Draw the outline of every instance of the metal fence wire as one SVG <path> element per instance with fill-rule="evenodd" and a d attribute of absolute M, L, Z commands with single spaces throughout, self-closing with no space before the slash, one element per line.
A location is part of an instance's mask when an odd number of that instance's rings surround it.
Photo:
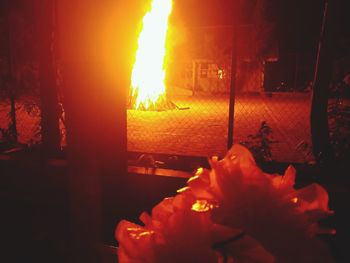
<path fill-rule="evenodd" d="M 196 87 L 178 85 L 168 88 L 168 98 L 177 107 L 173 109 L 157 111 L 151 111 L 128 109 L 127 116 L 128 151 L 204 157 L 216 155 L 223 156 L 227 149 L 230 75 L 225 75 L 210 62 L 197 62 L 196 70 L 197 83 Z M 311 100 L 311 94 L 308 90 L 298 91 L 289 90 L 285 91 L 266 91 L 264 86 L 259 86 L 259 90 L 242 90 L 241 86 L 237 85 L 235 94 L 234 109 L 234 126 L 233 139 L 234 143 L 246 143 L 268 148 L 271 160 L 282 162 L 305 162 L 312 161 L 309 111 Z M 19 142 L 25 144 L 34 144 L 40 142 L 40 111 L 38 97 L 26 95 L 16 97 L 15 105 L 16 111 L 16 125 Z M 11 110 L 9 97 L 2 96 L 0 109 L 1 129 L 4 130 L 8 129 L 11 121 L 9 114 Z M 263 122 L 272 130 L 265 139 L 259 135 L 259 131 Z M 190 76 L 191 81 L 194 77 L 186 71 L 183 76 Z M 268 145 L 262 144 L 268 141 Z M 202 63 L 206 64 L 202 68 Z M 189 67 L 184 67 L 187 71 Z"/>
<path fill-rule="evenodd" d="M 232 43 L 228 41 L 222 41 L 223 37 L 229 35 L 232 27 L 199 29 L 190 35 L 199 38 L 186 44 L 188 50 L 194 50 L 198 46 L 202 50 L 211 52 L 194 53 L 199 57 L 191 56 L 181 56 L 181 48 L 177 53 L 180 58 L 170 65 L 169 69 L 175 76 L 170 77 L 173 81 L 167 87 L 167 97 L 175 104 L 177 108 L 158 111 L 149 111 L 133 109 L 128 109 L 127 118 L 128 152 L 136 152 L 208 157 L 213 156 L 224 156 L 227 150 L 228 140 L 228 132 L 231 73 L 231 57 Z M 242 55 L 238 57 L 237 64 L 236 82 L 234 96 L 233 142 L 244 144 L 254 149 L 262 150 L 263 160 L 282 162 L 296 163 L 313 162 L 310 128 L 311 85 L 313 61 L 299 58 L 297 54 L 272 54 L 261 63 L 249 58 L 249 51 L 244 43 L 237 43 Z M 241 41 L 250 42 L 248 38 Z"/>
<path fill-rule="evenodd" d="M 14 101 L 14 112 L 11 108 L 11 102 L 9 97 L 5 96 L 1 96 L 0 107 L 0 127 L 1 131 L 0 137 L 0 141 L 5 144 L 8 143 L 17 143 L 30 146 L 41 142 L 40 114 L 39 98 L 37 96 L 29 95 L 23 96 L 17 96 Z M 17 138 L 14 138 L 14 133 Z"/>
<path fill-rule="evenodd" d="M 128 150 L 136 152 L 161 153 L 175 155 L 198 156 L 223 156 L 227 150 L 229 95 L 218 96 L 197 94 L 193 95 L 172 96 L 171 98 L 178 108 L 165 111 L 144 111 L 129 109 L 127 114 Z M 312 161 L 309 111 L 311 99 L 309 92 L 301 93 L 296 92 L 280 93 L 253 93 L 249 92 L 236 94 L 234 106 L 234 122 L 233 143 L 247 143 L 263 147 L 263 138 L 259 137 L 259 130 L 263 122 L 270 128 L 271 132 L 268 136 L 268 143 L 267 147 L 271 152 L 270 160 L 282 162 L 307 162 Z"/>
<path fill-rule="evenodd" d="M 173 110 L 159 111 L 144 111 L 129 109 L 127 115 L 127 120 L 128 150 L 137 152 L 160 153 L 176 155 L 197 156 L 205 156 L 220 155 L 224 154 L 226 150 L 227 140 L 228 100 L 228 96 L 190 95 L 176 95 L 169 97 L 177 107 Z"/>
<path fill-rule="evenodd" d="M 183 43 L 169 63 L 170 74 L 167 78 L 167 101 L 173 108 L 149 111 L 131 108 L 127 110 L 127 148 L 129 152 L 149 153 L 191 156 L 195 157 L 224 156 L 227 150 L 228 138 L 231 75 L 232 27 L 189 28 L 189 41 Z M 243 35 L 247 37 L 238 45 L 240 57 L 237 62 L 236 83 L 234 93 L 234 106 L 233 133 L 233 143 L 242 143 L 254 149 L 263 150 L 263 157 L 277 162 L 305 162 L 314 161 L 311 153 L 310 114 L 311 95 L 309 87 L 312 69 L 306 66 L 314 64 L 303 61 L 295 54 L 272 55 L 259 65 L 249 54 L 251 40 L 248 33 L 251 29 L 247 28 Z M 36 86 L 27 84 L 34 89 L 18 90 L 15 100 L 16 129 L 19 143 L 30 145 L 41 142 L 39 95 L 35 92 Z M 5 83 L 1 83 L 0 116 L 1 140 L 5 140 L 6 133 L 11 125 L 11 104 Z M 62 117 L 60 121 L 61 131 L 65 130 Z M 66 143 L 63 135 L 62 145 Z"/>
<path fill-rule="evenodd" d="M 234 142 L 248 142 L 251 146 L 259 147 L 267 152 L 264 159 L 282 162 L 308 162 L 313 161 L 311 149 L 310 118 L 310 111 L 311 93 L 287 93 L 237 94 L 235 102 L 234 127 Z M 258 132 L 264 124 L 270 129 L 270 133 L 264 135 Z"/>

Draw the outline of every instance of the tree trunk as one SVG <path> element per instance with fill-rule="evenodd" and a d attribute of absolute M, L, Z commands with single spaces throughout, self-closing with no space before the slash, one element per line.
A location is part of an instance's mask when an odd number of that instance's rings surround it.
<path fill-rule="evenodd" d="M 18 142 L 17 122 L 16 111 L 16 96 L 17 90 L 16 69 L 16 53 L 13 47 L 15 43 L 13 38 L 14 32 L 13 25 L 14 15 L 10 12 L 7 19 L 8 29 L 8 50 L 9 52 L 8 57 L 8 61 L 9 71 L 8 76 L 6 80 L 6 84 L 10 103 L 10 113 L 9 111 L 10 122 L 8 128 L 11 138 L 11 144 L 17 144 Z"/>
<path fill-rule="evenodd" d="M 322 24 L 318 48 L 314 75 L 312 99 L 311 112 L 311 130 L 313 150 L 314 155 L 319 162 L 328 161 L 332 158 L 332 149 L 330 144 L 328 124 L 328 116 L 327 112 L 328 102 L 328 91 L 331 81 L 332 68 L 331 31 L 331 25 L 330 21 L 331 17 L 330 11 L 332 11 L 329 0 L 325 0 L 325 4 Z"/>
<path fill-rule="evenodd" d="M 53 49 L 54 39 L 54 0 L 36 0 L 35 4 L 36 6 L 36 11 L 37 45 L 38 50 L 37 51 L 39 66 L 40 94 L 41 108 L 41 128 L 42 142 L 43 144 L 45 157 L 54 157 L 60 149 L 59 111 L 58 110 L 58 99 L 56 81 L 56 77 L 54 61 L 54 53 Z"/>

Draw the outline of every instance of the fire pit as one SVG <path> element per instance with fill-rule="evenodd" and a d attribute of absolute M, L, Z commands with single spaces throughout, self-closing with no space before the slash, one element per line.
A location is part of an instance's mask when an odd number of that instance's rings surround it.
<path fill-rule="evenodd" d="M 166 49 L 168 25 L 168 18 L 172 11 L 172 0 L 153 0 L 151 7 L 144 17 L 142 23 L 142 29 L 139 35 L 138 42 L 138 48 L 136 54 L 136 58 L 131 77 L 131 85 L 129 97 L 128 108 L 132 109 L 162 111 L 176 108 L 176 105 L 167 98 L 165 82 L 166 73 L 165 66 L 167 47 Z"/>

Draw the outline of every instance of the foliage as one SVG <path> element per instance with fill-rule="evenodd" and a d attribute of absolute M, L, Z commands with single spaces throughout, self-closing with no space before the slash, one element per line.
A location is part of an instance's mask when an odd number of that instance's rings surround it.
<path fill-rule="evenodd" d="M 39 94 L 38 66 L 35 62 L 36 46 L 34 22 L 27 16 L 27 10 L 18 7 L 12 9 L 9 5 L 10 11 L 0 18 L 0 33 L 2 54 L 0 58 L 1 96 L 0 95 L 1 102 L 7 103 L 9 100 L 11 105 L 7 114 L 7 127 L 2 126 L 0 137 L 2 148 L 7 148 L 19 145 L 17 139 L 17 127 L 19 123 L 17 120 L 22 112 L 39 118 L 35 126 L 34 136 L 29 143 L 40 141 L 40 108 L 37 98 Z"/>
<path fill-rule="evenodd" d="M 13 133 L 10 128 L 0 128 L 0 150 L 4 150 L 12 147 L 16 145 L 16 140 L 13 135 Z"/>
<path fill-rule="evenodd" d="M 246 92 L 260 92 L 262 88 L 264 72 L 264 62 L 268 59 L 277 55 L 277 44 L 276 37 L 274 33 L 275 29 L 275 25 L 273 19 L 273 15 L 270 14 L 272 9 L 271 5 L 271 1 L 263 0 L 250 0 L 246 1 L 241 1 L 240 7 L 243 11 L 244 14 L 241 22 L 243 26 L 240 27 L 238 31 L 238 48 L 237 53 L 238 57 L 237 80 L 239 83 L 240 90 Z"/>
<path fill-rule="evenodd" d="M 344 80 L 334 86 L 333 90 L 335 97 L 329 105 L 328 110 L 328 115 L 329 131 L 330 141 L 336 158 L 344 159 L 349 154 L 350 150 L 350 98 L 347 99 L 343 97 L 345 90 L 350 88 L 348 84 L 347 86 Z"/>
<path fill-rule="evenodd" d="M 245 141 L 241 142 L 241 144 L 248 148 L 251 152 L 258 163 L 269 161 L 272 161 L 271 143 L 275 143 L 278 141 L 273 140 L 272 135 L 272 130 L 270 126 L 268 125 L 266 121 L 262 121 L 260 126 L 259 129 L 255 135 L 251 134 L 247 136 L 249 138 Z"/>

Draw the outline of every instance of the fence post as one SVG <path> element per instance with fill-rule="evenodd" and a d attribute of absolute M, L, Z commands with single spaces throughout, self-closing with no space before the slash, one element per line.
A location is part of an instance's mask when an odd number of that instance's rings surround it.
<path fill-rule="evenodd" d="M 14 40 L 13 37 L 14 32 L 13 25 L 13 14 L 10 12 L 7 19 L 8 27 L 8 38 L 9 52 L 8 59 L 9 71 L 7 80 L 6 84 L 10 102 L 10 110 L 9 114 L 10 120 L 10 124 L 8 128 L 11 135 L 13 137 L 14 143 L 18 143 L 17 121 L 16 114 L 16 104 L 15 106 L 16 98 L 17 85 L 16 72 L 16 64 L 15 66 L 16 61 L 15 56 L 16 58 L 16 53 L 13 49 Z"/>
<path fill-rule="evenodd" d="M 327 110 L 328 104 L 328 90 L 331 80 L 332 60 L 330 46 L 330 25 L 329 21 L 330 1 L 329 0 L 325 0 L 324 5 L 323 17 L 322 22 L 320 35 L 317 52 L 317 56 L 315 66 L 313 85 L 312 91 L 311 114 L 310 118 L 311 124 L 312 147 L 314 155 L 318 161 L 327 161 L 332 155 L 332 151 L 330 143 L 329 135 Z"/>
<path fill-rule="evenodd" d="M 192 60 L 192 96 L 194 96 L 196 91 L 197 83 L 197 64 L 196 60 Z"/>
<path fill-rule="evenodd" d="M 236 84 L 237 62 L 237 25 L 238 21 L 237 14 L 238 14 L 237 9 L 239 5 L 234 3 L 233 7 L 232 16 L 232 41 L 231 64 L 231 77 L 230 88 L 229 105 L 228 128 L 228 135 L 227 148 L 229 149 L 231 148 L 233 144 L 234 122 L 234 117 L 235 95 Z"/>
<path fill-rule="evenodd" d="M 54 38 L 54 0 L 36 0 L 35 4 L 36 12 L 36 25 L 38 45 L 37 56 L 39 64 L 40 95 L 41 123 L 41 128 L 42 142 L 44 147 L 45 157 L 53 157 L 58 153 L 60 146 L 59 114 L 58 107 L 58 97 L 56 83 L 56 75 L 54 65 L 54 52 L 53 48 Z"/>
<path fill-rule="evenodd" d="M 8 84 L 9 97 L 10 103 L 10 111 L 9 113 L 11 121 L 9 126 L 9 130 L 14 141 L 14 143 L 18 143 L 17 121 L 16 114 L 16 94 L 15 96 L 16 90 L 16 84 L 17 84 L 15 79 L 11 77 L 11 79 Z"/>

